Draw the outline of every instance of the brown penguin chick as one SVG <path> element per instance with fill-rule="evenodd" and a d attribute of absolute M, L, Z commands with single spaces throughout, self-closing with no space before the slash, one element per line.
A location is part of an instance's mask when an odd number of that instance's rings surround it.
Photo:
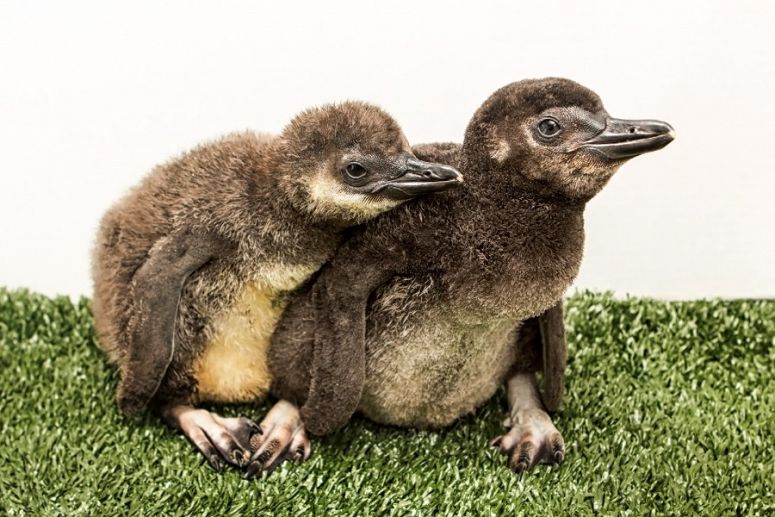
<path fill-rule="evenodd" d="M 293 298 L 274 334 L 270 355 L 276 393 L 302 404 L 301 415 L 307 429 L 316 434 L 330 432 L 345 424 L 355 410 L 380 423 L 425 428 L 444 427 L 489 399 L 503 381 L 507 381 L 510 431 L 495 440 L 517 472 L 538 463 L 562 461 L 564 442 L 541 403 L 533 371 L 542 361 L 534 352 L 538 332 L 546 340 L 563 340 L 560 299 L 577 274 L 583 251 L 583 214 L 586 203 L 604 186 L 623 162 L 637 155 L 662 148 L 674 139 L 672 127 L 660 121 L 615 120 L 606 113 L 597 94 L 565 78 L 515 82 L 495 92 L 473 116 L 461 146 L 442 144 L 415 147 L 416 154 L 455 164 L 466 176 L 466 188 L 416 200 L 371 221 L 345 242 L 312 283 Z M 565 360 L 561 353 L 550 360 L 561 369 Z"/>
<path fill-rule="evenodd" d="M 252 402 L 266 394 L 273 377 L 266 358 L 270 335 L 284 307 L 287 294 L 301 284 L 333 254 L 346 227 L 359 224 L 419 194 L 450 188 L 460 183 L 462 176 L 453 168 L 417 160 L 397 123 L 379 108 L 357 101 L 307 110 L 294 118 L 278 137 L 247 132 L 231 135 L 193 150 L 157 168 L 104 215 L 93 256 L 94 299 L 93 308 L 99 341 L 111 360 L 119 365 L 121 376 L 117 396 L 120 409 L 134 415 L 150 403 L 166 422 L 182 431 L 217 469 L 226 461 L 239 466 L 247 462 L 250 437 L 260 428 L 246 418 L 226 418 L 194 407 L 200 403 Z M 281 461 L 289 444 L 308 455 L 308 443 L 294 406 L 281 404 L 267 416 L 263 431 L 291 429 L 278 442 L 273 434 L 268 465 Z"/>

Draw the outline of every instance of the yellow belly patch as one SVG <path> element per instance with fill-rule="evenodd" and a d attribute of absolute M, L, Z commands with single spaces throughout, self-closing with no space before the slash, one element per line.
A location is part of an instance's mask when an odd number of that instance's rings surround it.
<path fill-rule="evenodd" d="M 300 285 L 316 268 L 306 267 L 301 268 L 289 268 L 281 272 L 275 269 L 258 281 L 246 285 L 236 298 L 236 302 L 216 318 L 212 327 L 212 335 L 194 370 L 198 385 L 198 400 L 223 403 L 253 402 L 267 394 L 273 378 L 266 361 L 272 334 L 287 303 L 286 296 L 288 291 Z"/>

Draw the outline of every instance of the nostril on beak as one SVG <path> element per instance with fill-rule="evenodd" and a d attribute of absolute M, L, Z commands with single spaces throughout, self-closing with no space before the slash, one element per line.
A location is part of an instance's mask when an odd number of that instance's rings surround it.
<path fill-rule="evenodd" d="M 422 173 L 423 177 L 427 178 L 431 178 L 435 177 L 435 174 L 430 169 L 426 169 L 422 171 Z"/>
<path fill-rule="evenodd" d="M 629 133 L 634 134 L 638 132 L 640 128 L 637 126 L 631 126 L 629 129 Z"/>

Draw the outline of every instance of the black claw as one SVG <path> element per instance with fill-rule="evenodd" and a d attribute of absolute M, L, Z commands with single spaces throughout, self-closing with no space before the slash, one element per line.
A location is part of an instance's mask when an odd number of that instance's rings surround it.
<path fill-rule="evenodd" d="M 230 454 L 234 463 L 241 467 L 243 466 L 246 460 L 244 453 L 241 449 L 233 449 Z"/>
<path fill-rule="evenodd" d="M 262 469 L 262 464 L 254 462 L 250 463 L 243 475 L 243 479 L 254 479 L 257 475 L 261 473 Z"/>
<path fill-rule="evenodd" d="M 224 466 L 224 464 L 220 457 L 215 455 L 206 457 L 207 461 L 211 468 L 212 468 L 217 472 L 221 472 Z"/>
<path fill-rule="evenodd" d="M 530 468 L 531 460 L 531 453 L 533 450 L 533 445 L 529 443 L 525 443 L 520 446 L 519 454 L 516 459 L 516 463 L 512 467 L 516 473 L 522 473 Z"/>
<path fill-rule="evenodd" d="M 561 463 L 564 459 L 564 444 L 561 438 L 557 438 L 553 443 L 553 457 L 556 463 Z"/>
<path fill-rule="evenodd" d="M 527 470 L 529 468 L 529 464 L 520 457 L 517 462 L 511 462 L 509 466 L 513 472 L 520 474 Z"/>

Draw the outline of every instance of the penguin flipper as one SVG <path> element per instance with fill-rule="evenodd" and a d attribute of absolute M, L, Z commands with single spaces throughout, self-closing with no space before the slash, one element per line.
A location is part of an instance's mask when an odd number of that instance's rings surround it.
<path fill-rule="evenodd" d="M 352 239 L 341 247 L 332 261 L 321 270 L 310 291 L 307 306 L 311 305 L 314 312 L 314 342 L 312 349 L 309 390 L 301 412 L 305 427 L 314 435 L 324 435 L 336 431 L 345 425 L 358 408 L 365 380 L 365 345 L 366 311 L 368 300 L 373 291 L 400 271 L 404 255 L 383 250 L 373 255 L 363 250 L 374 249 L 368 246 L 357 246 L 357 239 Z M 287 321 L 285 326 L 293 326 L 293 321 Z M 287 316 L 293 317 L 293 306 Z"/>
<path fill-rule="evenodd" d="M 129 294 L 133 299 L 133 312 L 126 330 L 127 342 L 126 360 L 122 365 L 122 375 L 117 394 L 117 402 L 122 412 L 128 415 L 137 414 L 147 405 L 158 389 L 173 357 L 177 313 L 183 286 L 191 274 L 215 256 L 225 246 L 222 240 L 208 233 L 184 230 L 160 239 L 151 249 L 147 259 L 135 274 L 130 285 Z"/>
<path fill-rule="evenodd" d="M 563 303 L 561 299 L 552 307 L 538 317 L 539 322 L 543 355 L 543 391 L 542 396 L 544 404 L 549 412 L 557 411 L 563 399 L 564 393 L 565 370 L 567 365 L 567 344 L 563 316 Z"/>
<path fill-rule="evenodd" d="M 557 411 L 563 399 L 564 391 L 565 370 L 567 362 L 567 347 L 563 317 L 563 305 L 561 300 L 539 316 L 529 318 L 520 325 L 516 338 L 514 364 L 511 375 L 532 373 L 541 371 L 543 375 L 543 388 L 540 393 L 545 409 L 551 412 Z"/>

